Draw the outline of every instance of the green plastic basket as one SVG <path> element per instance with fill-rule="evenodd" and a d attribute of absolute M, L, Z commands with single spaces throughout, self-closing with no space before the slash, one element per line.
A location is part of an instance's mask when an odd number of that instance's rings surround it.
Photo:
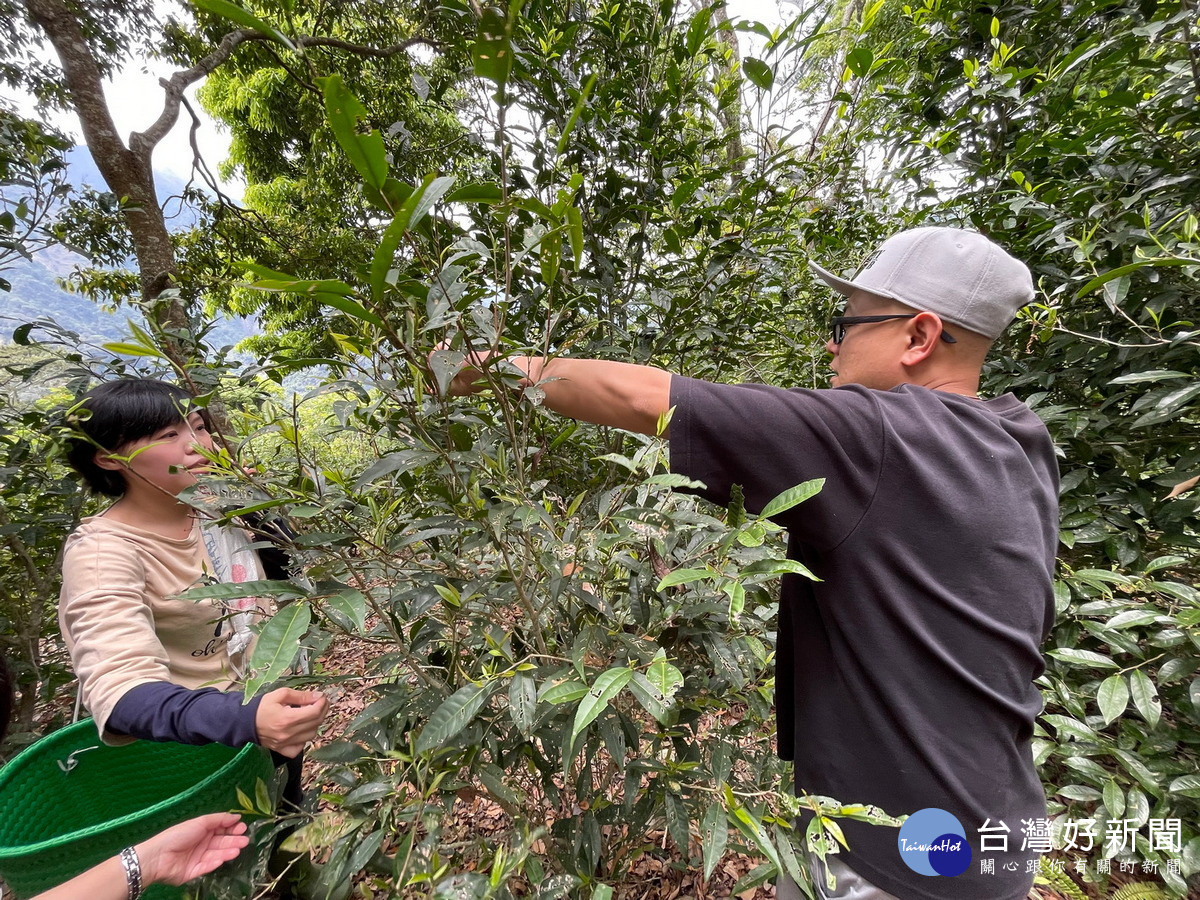
<path fill-rule="evenodd" d="M 25 898 L 56 885 L 172 825 L 197 815 L 238 808 L 236 792 L 239 787 L 252 798 L 259 778 L 270 785 L 274 769 L 268 752 L 251 743 L 239 749 L 217 744 L 195 746 L 164 742 L 138 741 L 118 748 L 102 744 L 93 721 L 88 719 L 48 735 L 21 753 L 0 771 L 0 876 L 16 894 Z M 183 889 L 157 885 L 142 895 L 149 900 L 183 897 Z"/>

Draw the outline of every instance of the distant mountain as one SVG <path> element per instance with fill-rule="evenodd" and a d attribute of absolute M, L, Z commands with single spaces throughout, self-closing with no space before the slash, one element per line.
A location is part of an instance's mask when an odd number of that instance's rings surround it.
<path fill-rule="evenodd" d="M 88 299 L 64 290 L 58 282 L 78 267 L 86 267 L 89 261 L 59 245 L 36 253 L 31 261 L 19 257 L 2 272 L 13 287 L 9 293 L 0 293 L 0 342 L 9 342 L 13 331 L 22 324 L 41 318 L 48 318 L 63 328 L 79 334 L 84 341 L 98 343 L 123 340 L 129 336 L 128 320 L 132 319 L 144 327 L 145 321 L 137 310 L 123 308 L 115 312 L 104 310 Z M 67 153 L 68 179 L 76 189 L 86 185 L 101 191 L 108 190 L 86 147 L 76 147 Z M 236 344 L 246 337 L 258 333 L 259 327 L 255 318 L 223 319 L 208 340 L 221 345 Z M 178 177 L 156 171 L 156 184 L 160 200 L 180 194 L 186 185 Z M 182 230 L 192 225 L 195 219 L 183 204 L 175 203 L 169 206 L 168 228 Z"/>

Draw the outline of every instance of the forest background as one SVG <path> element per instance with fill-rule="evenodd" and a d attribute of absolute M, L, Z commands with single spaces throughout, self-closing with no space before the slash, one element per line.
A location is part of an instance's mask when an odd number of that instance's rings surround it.
<path fill-rule="evenodd" d="M 124 342 L 93 347 L 49 319 L 22 323 L 4 348 L 5 394 L 0 419 L 0 639 L 17 668 L 20 718 L 8 754 L 31 739 L 36 708 L 70 681 L 54 626 L 57 555 L 67 531 L 94 506 L 61 467 L 65 406 L 93 379 L 134 371 L 179 378 L 212 405 L 226 438 L 226 483 L 242 508 L 288 515 L 313 584 L 254 583 L 283 604 L 261 633 L 252 688 L 282 677 L 298 641 L 317 655 L 342 639 L 369 649 L 361 673 L 315 672 L 316 682 L 365 685 L 372 702 L 316 754 L 331 788 L 299 842 L 325 863 L 320 886 L 327 896 L 614 896 L 649 854 L 713 875 L 727 853 L 747 852 L 762 862 L 733 887 L 736 892 L 805 867 L 792 824 L 798 803 L 819 810 L 808 839 L 836 841 L 838 816 L 879 816 L 850 798 L 788 797 L 789 773 L 773 756 L 772 671 L 778 575 L 792 570 L 770 519 L 672 494 L 663 444 L 546 415 L 502 364 L 489 369 L 494 400 L 446 399 L 445 388 L 468 346 L 646 361 L 694 376 L 815 387 L 826 385 L 824 342 L 834 299 L 808 275 L 809 258 L 850 272 L 870 245 L 899 227 L 934 223 L 979 228 L 1032 266 L 1039 294 L 997 346 L 985 373 L 985 392 L 1015 391 L 1045 419 L 1062 453 L 1062 544 L 1036 754 L 1055 821 L 1095 819 L 1099 857 L 1136 866 L 1177 897 L 1200 870 L 1200 591 L 1197 586 L 1200 113 L 1200 45 L 1192 0 L 982 4 L 960 0 L 814 0 L 781 26 L 730 20 L 723 6 L 637 0 L 370 3 L 275 0 L 243 6 L 4 0 L 0 78 L 75 115 L 109 190 L 71 190 L 60 162 L 68 142 L 35 119 L 0 109 L 1 261 L 63 245 L 88 258 L 69 283 L 90 300 L 145 316 Z M 152 150 L 193 115 L 184 91 L 197 83 L 203 108 L 230 132 L 228 160 L 196 160 L 196 185 L 169 199 L 154 192 Z M 103 79 L 134 57 L 169 62 L 160 115 L 147 130 L 122 137 L 108 116 Z M 215 317 L 255 314 L 262 330 L 233 351 L 210 342 Z M 498 823 L 486 834 L 456 830 L 454 809 L 466 799 L 486 799 Z M 1054 875 L 1063 891 L 1102 897 L 1109 877 L 1098 866 Z M 194 212 L 195 226 L 170 233 L 161 210 L 168 201 Z M 212 165 L 246 183 L 239 202 L 221 193 Z M 1151 840 L 1151 822 L 1181 822 L 1178 841 Z M 781 497 L 776 509 L 803 501 L 813 484 Z M 303 372 L 305 391 L 282 387 Z"/>

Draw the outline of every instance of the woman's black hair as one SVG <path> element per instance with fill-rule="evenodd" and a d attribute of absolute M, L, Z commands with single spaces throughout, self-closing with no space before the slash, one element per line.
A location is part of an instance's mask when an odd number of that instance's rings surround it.
<path fill-rule="evenodd" d="M 67 457 L 69 464 L 78 472 L 93 491 L 113 497 L 121 497 L 128 487 L 123 472 L 101 468 L 94 459 L 98 450 L 115 451 L 131 442 L 150 436 L 166 427 L 184 420 L 192 412 L 199 412 L 211 428 L 211 422 L 206 410 L 194 407 L 194 397 L 178 386 L 154 379 L 128 378 L 104 383 L 90 390 L 72 410 L 78 435 L 70 439 Z"/>
<path fill-rule="evenodd" d="M 2 653 L 0 653 L 0 743 L 6 735 L 15 700 L 10 670 Z"/>

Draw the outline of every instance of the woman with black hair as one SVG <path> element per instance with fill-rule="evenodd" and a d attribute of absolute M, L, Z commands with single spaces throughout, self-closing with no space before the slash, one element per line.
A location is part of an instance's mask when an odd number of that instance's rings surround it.
<path fill-rule="evenodd" d="M 182 822 L 139 844 L 127 848 L 64 884 L 36 896 L 33 900 L 78 900 L 81 896 L 94 900 L 135 900 L 142 887 L 157 883 L 180 885 L 213 871 L 224 862 L 234 859 L 249 842 L 245 825 L 235 813 L 215 813 Z M 0 654 L 0 742 L 4 740 L 12 711 L 13 691 L 10 675 L 5 659 Z"/>
<path fill-rule="evenodd" d="M 182 388 L 152 379 L 122 379 L 100 385 L 87 393 L 73 411 L 78 431 L 67 454 L 70 463 L 93 491 L 115 498 L 114 503 L 98 515 L 84 519 L 65 543 L 59 619 L 86 705 L 106 743 L 120 744 L 136 738 L 196 744 L 215 742 L 237 747 L 252 741 L 296 762 L 324 719 L 328 702 L 322 693 L 281 688 L 244 702 L 237 687 L 254 643 L 250 626 L 259 613 L 252 599 L 242 606 L 177 598 L 196 583 L 249 581 L 263 578 L 262 564 L 243 529 L 211 523 L 177 498 L 208 466 L 213 444 L 208 413 Z M 293 765 L 285 800 L 298 801 L 299 766 Z"/>

